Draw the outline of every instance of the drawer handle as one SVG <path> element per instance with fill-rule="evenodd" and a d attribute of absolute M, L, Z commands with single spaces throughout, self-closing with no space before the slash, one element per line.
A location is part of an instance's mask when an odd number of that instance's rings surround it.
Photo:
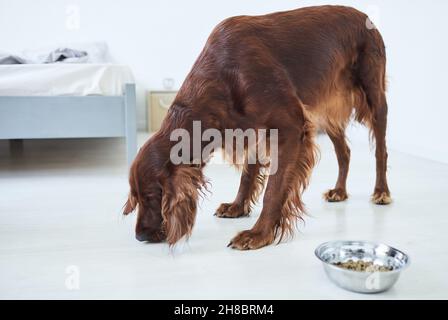
<path fill-rule="evenodd" d="M 159 105 L 164 108 L 167 109 L 171 106 L 172 100 L 171 98 L 166 98 L 166 97 L 164 98 L 159 98 Z"/>

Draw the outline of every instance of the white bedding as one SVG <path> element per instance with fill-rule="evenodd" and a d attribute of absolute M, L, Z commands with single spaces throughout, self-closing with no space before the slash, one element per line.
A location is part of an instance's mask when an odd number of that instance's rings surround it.
<path fill-rule="evenodd" d="M 134 83 L 134 79 L 131 71 L 129 67 L 124 65 L 110 64 L 69 64 L 57 63 L 55 64 L 35 64 L 13 65 L 0 65 L 0 96 L 60 96 L 66 95 L 75 96 L 98 95 L 113 96 L 122 95 L 124 90 L 124 85 L 128 83 Z"/>

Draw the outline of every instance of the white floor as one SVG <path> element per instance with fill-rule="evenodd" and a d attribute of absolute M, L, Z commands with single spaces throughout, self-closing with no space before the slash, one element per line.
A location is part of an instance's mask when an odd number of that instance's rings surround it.
<path fill-rule="evenodd" d="M 24 154 L 9 155 L 8 143 L 0 141 L 0 298 L 75 298 L 115 298 L 256 299 L 260 298 L 275 299 L 365 299 L 448 298 L 448 278 L 446 274 L 448 259 L 448 165 L 433 162 L 390 151 L 389 177 L 394 203 L 387 207 L 374 206 L 369 201 L 374 182 L 374 156 L 368 144 L 352 144 L 352 161 L 348 184 L 351 197 L 346 203 L 330 204 L 323 201 L 320 194 L 334 184 L 337 172 L 337 162 L 328 138 L 320 136 L 321 160 L 313 175 L 311 185 L 304 196 L 309 214 L 294 240 L 256 251 L 242 252 L 226 248 L 227 243 L 238 231 L 249 228 L 254 224 L 260 212 L 258 207 L 251 217 L 235 220 L 217 218 L 212 215 L 219 203 L 232 200 L 238 186 L 239 174 L 229 167 L 216 164 L 207 168 L 206 173 L 212 182 L 212 194 L 202 202 L 195 229 L 189 242 L 170 251 L 166 244 L 143 244 L 134 239 L 134 217 L 123 218 L 120 213 L 128 191 L 123 142 L 118 139 L 25 141 Z M 329 282 L 313 252 L 320 243 L 337 239 L 364 239 L 388 243 L 408 253 L 413 261 L 392 290 L 378 295 L 364 295 L 347 292 Z M 76 289 L 76 277 L 79 270 L 79 290 Z"/>

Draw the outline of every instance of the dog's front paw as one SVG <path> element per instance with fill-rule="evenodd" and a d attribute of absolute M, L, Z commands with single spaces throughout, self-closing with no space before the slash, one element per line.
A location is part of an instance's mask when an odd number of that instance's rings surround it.
<path fill-rule="evenodd" d="M 345 189 L 338 188 L 336 189 L 328 190 L 323 196 L 326 201 L 331 202 L 339 202 L 344 201 L 349 198 Z"/>
<path fill-rule="evenodd" d="M 387 205 L 391 203 L 392 201 L 392 199 L 390 195 L 390 192 L 386 191 L 375 191 L 373 195 L 372 196 L 372 202 L 378 205 Z"/>
<path fill-rule="evenodd" d="M 216 211 L 215 215 L 218 217 L 223 218 L 236 218 L 246 216 L 250 215 L 249 214 L 249 210 L 245 210 L 243 206 L 238 205 L 234 203 L 222 203 Z"/>
<path fill-rule="evenodd" d="M 234 249 L 243 250 L 251 250 L 258 249 L 262 247 L 266 246 L 274 242 L 275 237 L 274 236 L 274 232 L 265 232 L 249 230 L 241 232 L 234 237 L 227 246 Z"/>

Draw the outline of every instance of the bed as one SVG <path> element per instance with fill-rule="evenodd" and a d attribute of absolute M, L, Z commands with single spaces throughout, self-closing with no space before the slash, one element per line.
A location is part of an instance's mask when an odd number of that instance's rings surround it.
<path fill-rule="evenodd" d="M 127 66 L 114 64 L 56 64 L 0 65 L 0 139 L 23 139 L 125 137 L 126 141 L 127 163 L 131 163 L 136 154 L 137 149 L 136 102 L 134 81 L 131 70 Z"/>

